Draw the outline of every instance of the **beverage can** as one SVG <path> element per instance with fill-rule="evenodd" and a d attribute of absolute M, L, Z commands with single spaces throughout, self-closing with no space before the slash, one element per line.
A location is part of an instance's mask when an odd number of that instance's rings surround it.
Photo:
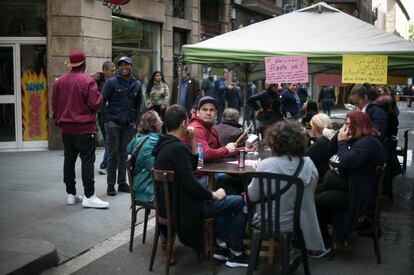
<path fill-rule="evenodd" d="M 240 168 L 244 168 L 245 166 L 245 152 L 244 150 L 240 150 L 239 152 L 238 167 Z"/>

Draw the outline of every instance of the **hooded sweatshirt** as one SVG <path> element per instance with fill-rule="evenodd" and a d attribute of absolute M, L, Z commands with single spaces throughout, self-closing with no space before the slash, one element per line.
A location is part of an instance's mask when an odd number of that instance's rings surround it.
<path fill-rule="evenodd" d="M 194 135 L 196 143 L 201 143 L 202 149 L 203 149 L 204 159 L 205 162 L 213 162 L 226 157 L 238 155 L 236 150 L 234 153 L 229 153 L 226 147 L 221 143 L 217 129 L 213 124 L 202 121 L 197 115 L 193 115 L 189 122 L 189 126 L 192 126 L 194 129 Z M 188 139 L 183 139 L 184 142 L 188 143 Z"/>
<path fill-rule="evenodd" d="M 308 250 L 324 251 L 325 249 L 317 218 L 315 204 L 314 195 L 318 180 L 318 172 L 312 161 L 309 157 L 304 157 L 304 164 L 298 176 L 303 182 L 304 186 L 304 190 L 301 209 L 300 221 L 300 225 L 303 231 L 304 239 Z M 289 175 L 293 175 L 298 167 L 299 163 L 299 157 L 280 156 L 268 158 L 260 162 L 257 168 L 256 172 L 268 172 Z M 281 197 L 282 199 L 280 206 L 280 228 L 282 232 L 287 232 L 293 230 L 293 218 L 295 195 L 294 187 Z M 260 197 L 258 179 L 254 179 L 248 186 L 248 191 L 249 199 L 253 202 L 258 201 Z M 259 207 L 256 208 L 256 216 L 253 220 L 259 221 L 262 214 Z M 281 183 L 281 188 L 285 185 Z"/>
<path fill-rule="evenodd" d="M 175 181 L 171 186 L 172 216 L 172 225 L 182 243 L 195 249 L 201 252 L 204 247 L 203 232 L 203 224 L 202 205 L 203 201 L 212 199 L 212 192 L 207 189 L 203 184 L 199 183 L 193 172 L 196 168 L 197 164 L 197 156 L 192 154 L 187 146 L 177 138 L 170 135 L 160 136 L 158 143 L 154 146 L 153 154 L 155 158 L 154 168 L 157 169 L 174 171 Z M 157 198 L 157 202 L 161 216 L 165 217 L 165 204 L 163 196 L 163 190 L 158 186 L 156 194 L 158 194 Z"/>

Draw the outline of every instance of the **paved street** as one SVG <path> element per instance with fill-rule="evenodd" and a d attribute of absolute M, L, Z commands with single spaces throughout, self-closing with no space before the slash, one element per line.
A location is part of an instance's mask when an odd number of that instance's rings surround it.
<path fill-rule="evenodd" d="M 106 176 L 96 175 L 96 192 L 99 197 L 110 202 L 110 209 L 106 210 L 83 209 L 81 205 L 71 206 L 66 205 L 66 196 L 62 178 L 63 151 L 45 151 L 43 152 L 0 152 L 0 206 L 3 210 L 1 214 L 0 233 L 2 237 L 0 241 L 0 274 L 13 270 L 36 253 L 30 254 L 25 245 L 48 248 L 47 243 L 57 250 L 59 266 L 42 273 L 47 275 L 54 274 L 163 274 L 164 266 L 157 254 L 154 272 L 148 272 L 148 267 L 153 236 L 153 220 L 150 225 L 146 244 L 141 244 L 141 226 L 136 230 L 137 236 L 132 254 L 128 250 L 130 211 L 129 213 L 129 194 L 119 194 L 115 197 L 107 197 L 106 192 Z M 330 262 L 326 259 L 311 260 L 310 265 L 313 274 L 414 274 L 413 245 L 414 212 L 413 197 L 414 169 L 410 165 L 407 169 L 407 175 L 396 178 L 394 186 L 395 202 L 393 206 L 385 200 L 383 213 L 381 246 L 383 257 L 383 264 L 377 266 L 371 240 L 354 235 L 351 239 L 348 247 L 340 247 L 334 261 Z M 207 260 L 198 265 L 193 251 L 177 244 L 175 254 L 178 263 L 170 269 L 171 274 L 212 274 Z M 400 129 L 407 127 L 414 129 L 414 109 L 402 108 L 400 118 Z M 238 274 L 245 269 L 228 269 L 223 264 L 217 263 L 218 274 Z M 267 274 L 278 266 L 260 265 L 258 274 Z M 414 136 L 411 130 L 409 138 L 409 149 L 414 149 Z M 102 151 L 97 151 L 97 163 L 101 161 Z M 80 181 L 78 185 L 78 194 L 84 194 Z M 304 274 L 301 265 L 295 274 Z M 78 179 L 80 175 L 80 162 L 77 169 Z"/>

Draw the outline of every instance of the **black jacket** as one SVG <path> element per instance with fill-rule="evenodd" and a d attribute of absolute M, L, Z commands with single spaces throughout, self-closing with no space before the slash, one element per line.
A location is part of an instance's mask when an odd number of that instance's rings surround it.
<path fill-rule="evenodd" d="M 341 216 L 336 219 L 337 228 L 336 237 L 341 240 L 347 237 L 353 230 L 358 218 L 368 209 L 373 207 L 377 185 L 376 172 L 376 166 L 384 164 L 385 156 L 383 147 L 379 139 L 373 136 L 364 136 L 357 140 L 351 142 L 341 141 L 337 143 L 338 148 L 337 155 L 339 159 L 338 167 L 346 171 L 348 178 L 348 209 Z"/>
<path fill-rule="evenodd" d="M 384 136 L 387 128 L 388 119 L 387 118 L 387 114 L 380 106 L 372 102 L 367 105 L 365 113 L 368 115 L 372 122 L 374 127 L 375 128 L 380 132 L 382 136 Z"/>
<path fill-rule="evenodd" d="M 256 111 L 262 108 L 264 113 L 258 115 L 257 119 L 263 122 L 264 124 L 269 125 L 281 120 L 283 120 L 283 116 L 280 110 L 281 106 L 280 96 L 276 91 L 266 90 L 251 96 L 248 99 L 247 104 L 251 107 Z"/>
<path fill-rule="evenodd" d="M 132 76 L 127 79 L 123 79 L 119 74 L 105 81 L 102 91 L 102 95 L 104 99 L 104 104 L 101 110 L 104 116 L 105 122 L 111 121 L 121 126 L 133 126 L 138 117 L 141 105 L 142 98 L 141 83 Z"/>
<path fill-rule="evenodd" d="M 212 199 L 212 194 L 205 185 L 200 184 L 192 171 L 196 169 L 197 163 L 197 156 L 192 154 L 187 146 L 177 138 L 170 135 L 161 136 L 153 151 L 155 157 L 154 168 L 165 170 L 171 170 L 175 172 L 175 183 L 171 186 L 172 206 L 172 225 L 180 240 L 185 245 L 193 248 L 198 251 L 202 251 L 204 247 L 203 232 L 203 224 L 202 205 L 203 201 Z M 165 216 L 165 210 L 163 196 L 156 197 L 161 216 Z M 157 195 L 163 193 L 158 190 Z"/>
<path fill-rule="evenodd" d="M 331 155 L 328 149 L 330 141 L 325 137 L 323 136 L 317 139 L 316 139 L 314 143 L 309 147 L 307 149 L 305 153 L 308 157 L 309 156 L 315 165 L 318 171 L 319 177 L 319 182 L 322 182 L 325 174 L 329 169 L 329 160 L 331 156 Z"/>

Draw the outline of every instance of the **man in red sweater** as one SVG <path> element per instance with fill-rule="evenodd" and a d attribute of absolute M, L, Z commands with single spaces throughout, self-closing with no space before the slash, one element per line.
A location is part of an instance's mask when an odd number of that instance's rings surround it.
<path fill-rule="evenodd" d="M 69 55 L 70 62 L 68 66 L 72 70 L 62 76 L 54 82 L 52 100 L 53 118 L 57 126 L 61 128 L 63 144 L 64 144 L 64 181 L 68 195 L 67 200 L 67 205 L 73 205 L 82 200 L 83 207 L 98 208 L 107 208 L 110 204 L 101 200 L 95 195 L 94 184 L 94 170 L 96 139 L 96 114 L 103 102 L 103 97 L 99 94 L 96 82 L 91 77 L 84 73 L 86 66 L 86 58 L 83 52 L 75 51 Z M 76 196 L 75 163 L 78 155 L 80 156 L 82 164 L 82 178 L 84 189 L 84 197 Z"/>
<path fill-rule="evenodd" d="M 213 97 L 205 96 L 199 100 L 197 113 L 192 116 L 188 124 L 194 128 L 194 134 L 196 143 L 201 143 L 205 162 L 213 162 L 228 157 L 236 156 L 238 152 L 234 142 L 229 143 L 224 146 L 220 141 L 216 126 L 214 124 L 218 111 L 218 103 Z M 217 184 L 225 189 L 227 194 L 239 194 L 243 191 L 243 187 L 240 182 L 226 174 L 216 172 L 215 177 Z M 200 177 L 200 182 L 207 184 L 207 176 L 196 172 L 196 176 Z M 183 140 L 184 142 L 188 144 L 188 140 Z M 250 149 L 243 148 L 246 150 L 252 150 Z"/>

